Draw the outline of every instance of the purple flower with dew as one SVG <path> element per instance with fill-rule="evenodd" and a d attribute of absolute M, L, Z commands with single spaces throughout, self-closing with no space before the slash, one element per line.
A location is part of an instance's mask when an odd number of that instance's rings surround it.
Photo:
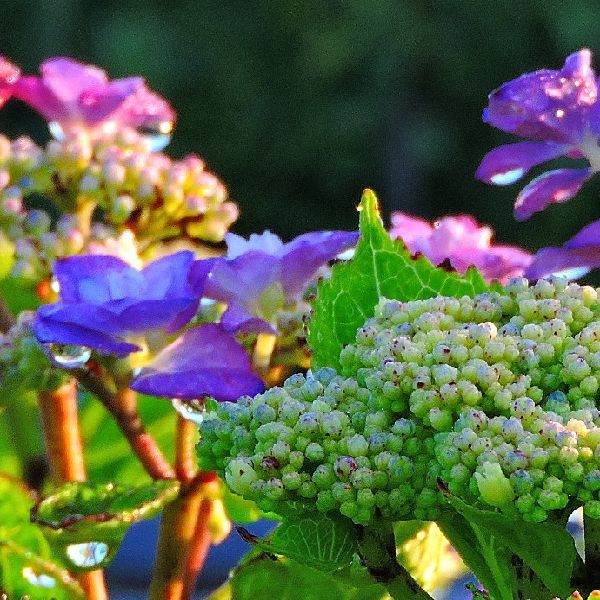
<path fill-rule="evenodd" d="M 142 77 L 133 77 L 118 79 L 110 81 L 104 71 L 97 67 L 80 63 L 69 58 L 54 58 L 43 62 L 40 68 L 42 77 L 29 76 L 19 77 L 13 89 L 13 95 L 28 104 L 37 111 L 48 121 L 59 125 L 62 131 L 74 125 L 93 129 L 98 126 L 115 128 L 124 126 L 136 127 L 159 123 L 169 123 L 171 128 L 175 118 L 175 114 L 171 106 L 164 100 L 146 88 Z"/>
<path fill-rule="evenodd" d="M 267 231 L 260 235 L 253 234 L 248 241 L 234 234 L 227 234 L 228 257 L 216 260 L 205 286 L 205 297 L 228 304 L 220 322 L 226 331 L 237 333 L 263 333 L 278 334 L 274 324 L 279 310 L 300 300 L 302 294 L 313 280 L 318 270 L 342 252 L 356 244 L 358 237 L 358 232 L 324 231 L 304 234 L 285 244 L 275 235 Z"/>
<path fill-rule="evenodd" d="M 114 354 L 121 357 L 141 349 L 138 345 L 126 340 L 131 337 L 138 338 L 146 332 L 158 329 L 173 332 L 185 326 L 196 313 L 204 282 L 213 260 L 195 261 L 191 251 L 182 251 L 154 261 L 139 271 L 115 256 L 76 256 L 60 259 L 55 264 L 54 273 L 60 287 L 60 302 L 39 307 L 33 323 L 33 331 L 40 342 L 83 346 L 107 354 Z"/>
<path fill-rule="evenodd" d="M 493 232 L 489 227 L 480 225 L 469 215 L 443 217 L 432 225 L 428 221 L 399 212 L 394 212 L 391 217 L 392 225 L 389 233 L 394 239 L 401 238 L 411 253 L 425 255 L 433 264 L 438 265 L 447 260 L 456 271 L 463 273 L 471 266 L 475 266 L 488 281 L 495 280 L 506 282 L 509 278 L 520 276 L 532 260 L 532 255 L 519 248 L 505 245 L 496 245 L 491 243 Z"/>
<path fill-rule="evenodd" d="M 586 48 L 568 56 L 562 70 L 542 70 L 526 74 L 504 84 L 490 94 L 488 107 L 484 110 L 483 120 L 493 126 L 529 140 L 497 147 L 484 157 L 475 176 L 485 182 L 498 185 L 508 185 L 517 181 L 532 167 L 561 156 L 588 159 L 589 167 L 576 169 L 566 168 L 548 171 L 532 180 L 518 195 L 515 205 L 516 220 L 525 220 L 535 213 L 544 209 L 550 204 L 564 202 L 574 197 L 592 174 L 600 170 L 600 106 L 597 100 L 597 77 L 591 66 L 591 52 Z"/>
<path fill-rule="evenodd" d="M 130 385 L 133 390 L 147 394 L 187 400 L 197 399 L 209 395 L 220 401 L 234 401 L 244 395 L 254 395 L 264 391 L 264 384 L 258 375 L 252 371 L 251 361 L 244 347 L 218 325 L 209 323 L 188 330 L 174 342 L 162 350 L 133 380 Z"/>
<path fill-rule="evenodd" d="M 541 249 L 535 256 L 533 261 L 525 271 L 524 275 L 530 279 L 537 279 L 550 274 L 561 275 L 571 279 L 576 279 L 583 276 L 592 269 L 600 267 L 600 219 L 585 227 L 561 247 L 550 247 Z"/>

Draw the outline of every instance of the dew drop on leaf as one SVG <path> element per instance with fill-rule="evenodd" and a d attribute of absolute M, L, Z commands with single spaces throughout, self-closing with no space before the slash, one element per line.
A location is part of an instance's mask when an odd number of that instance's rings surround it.
<path fill-rule="evenodd" d="M 69 560 L 77 567 L 82 568 L 94 567 L 100 565 L 106 558 L 109 550 L 108 545 L 102 542 L 85 542 L 87 543 L 70 544 L 66 549 L 66 553 Z"/>
<path fill-rule="evenodd" d="M 45 588 L 53 588 L 56 584 L 56 580 L 52 577 L 45 574 L 38 574 L 30 567 L 24 567 L 22 570 L 22 574 L 25 579 L 32 585 Z"/>

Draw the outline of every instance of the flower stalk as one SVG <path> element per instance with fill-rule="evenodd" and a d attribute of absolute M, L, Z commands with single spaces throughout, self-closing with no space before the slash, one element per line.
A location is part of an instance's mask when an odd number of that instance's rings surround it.
<path fill-rule="evenodd" d="M 86 481 L 87 477 L 83 455 L 83 449 L 78 420 L 77 405 L 77 385 L 76 380 L 72 379 L 54 391 L 40 391 L 38 396 L 44 436 L 52 479 L 57 484 Z M 96 570 L 77 576 L 89 600 L 108 600 L 108 593 L 102 570 Z"/>
<path fill-rule="evenodd" d="M 417 583 L 404 567 L 399 564 L 396 558 L 396 546 L 392 527 L 390 523 L 381 522 L 369 527 L 360 528 L 359 556 L 372 577 L 384 586 L 393 599 L 398 600 L 409 598 L 416 600 L 431 600 L 431 596 L 424 590 Z"/>
<path fill-rule="evenodd" d="M 73 371 L 81 384 L 101 401 L 114 418 L 131 447 L 149 475 L 154 479 L 170 479 L 175 478 L 175 471 L 163 454 L 153 437 L 146 431 L 137 409 L 137 394 L 129 388 L 122 388 L 114 392 L 99 378 L 94 376 L 88 369 L 77 369 Z"/>

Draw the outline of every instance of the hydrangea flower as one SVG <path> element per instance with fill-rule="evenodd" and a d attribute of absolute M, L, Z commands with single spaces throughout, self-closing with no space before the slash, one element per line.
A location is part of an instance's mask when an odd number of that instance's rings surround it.
<path fill-rule="evenodd" d="M 245 394 L 254 395 L 264 391 L 264 384 L 258 375 L 253 372 L 250 359 L 243 347 L 230 335 L 225 332 L 219 325 L 208 323 L 188 330 L 174 342 L 162 350 L 133 380 L 129 387 L 139 392 L 153 395 L 190 400 L 209 395 L 220 401 L 234 401 Z"/>
<path fill-rule="evenodd" d="M 83 126 L 89 129 L 107 123 L 117 126 L 137 127 L 160 123 L 173 123 L 175 116 L 173 109 L 166 101 L 147 89 L 141 77 L 130 77 L 110 81 L 104 71 L 97 67 L 80 63 L 69 58 L 59 58 L 45 60 L 40 67 L 42 77 L 28 76 L 20 77 L 13 88 L 13 95 L 28 104 L 42 115 L 47 121 L 59 124 L 62 129 L 75 125 Z"/>
<path fill-rule="evenodd" d="M 205 287 L 205 296 L 227 304 L 227 309 L 223 315 L 221 323 L 226 331 L 238 333 L 258 332 L 277 334 L 275 323 L 277 312 L 287 305 L 297 302 L 319 269 L 342 252 L 355 244 L 358 238 L 358 232 L 324 231 L 304 234 L 285 244 L 275 235 L 268 231 L 260 235 L 253 234 L 248 241 L 234 234 L 225 235 L 228 248 L 228 258 L 216 260 Z"/>
<path fill-rule="evenodd" d="M 591 51 L 583 49 L 568 56 L 561 70 L 542 70 L 525 74 L 504 84 L 490 94 L 488 107 L 484 110 L 483 120 L 493 126 L 529 140 L 498 147 L 487 154 L 480 164 L 476 176 L 486 182 L 498 185 L 507 185 L 518 181 L 530 168 L 557 157 L 586 158 L 590 165 L 583 168 L 564 168 L 548 171 L 532 180 L 518 195 L 515 205 L 515 218 L 525 220 L 550 204 L 564 202 L 574 197 L 592 174 L 600 170 L 600 108 L 596 75 L 591 66 Z"/>
<path fill-rule="evenodd" d="M 494 232 L 488 227 L 479 225 L 472 217 L 465 215 L 444 217 L 432 225 L 428 221 L 399 212 L 392 214 L 390 235 L 394 238 L 401 238 L 411 253 L 425 255 L 433 264 L 438 265 L 448 259 L 452 267 L 462 274 L 471 266 L 475 266 L 487 280 L 507 281 L 511 277 L 521 276 L 533 258 L 530 254 L 517 247 L 502 245 L 492 245 L 491 240 Z"/>
<path fill-rule="evenodd" d="M 189 251 L 183 251 L 155 260 L 139 271 L 115 256 L 76 256 L 60 259 L 55 263 L 54 274 L 60 286 L 60 302 L 39 307 L 33 325 L 33 331 L 40 342 L 79 345 L 120 356 L 140 350 L 139 346 L 126 340 L 131 336 L 162 328 L 171 333 L 180 329 L 196 314 L 204 280 L 213 261 L 196 261 L 193 274 L 194 254 Z"/>

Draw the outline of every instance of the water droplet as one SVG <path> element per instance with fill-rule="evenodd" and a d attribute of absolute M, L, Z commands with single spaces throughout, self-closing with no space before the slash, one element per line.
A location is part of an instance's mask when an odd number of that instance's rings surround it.
<path fill-rule="evenodd" d="M 60 123 L 54 121 L 48 122 L 48 128 L 51 134 L 56 140 L 60 141 L 64 140 L 65 136 L 64 130 Z"/>
<path fill-rule="evenodd" d="M 518 180 L 524 175 L 525 169 L 521 168 L 517 168 L 511 170 L 497 173 L 490 177 L 491 182 L 496 185 L 509 185 L 516 182 Z"/>
<path fill-rule="evenodd" d="M 44 345 L 45 353 L 54 365 L 60 368 L 67 369 L 73 369 L 83 367 L 91 357 L 92 350 L 85 346 L 70 344 L 49 343 Z"/>
<path fill-rule="evenodd" d="M 199 425 L 203 422 L 206 408 L 203 400 L 182 400 L 177 398 L 173 398 L 172 401 L 173 408 L 185 419 L 189 420 Z"/>
<path fill-rule="evenodd" d="M 155 124 L 147 124 L 138 128 L 137 131 L 149 141 L 150 149 L 153 151 L 159 151 L 165 148 L 169 143 L 171 139 L 171 135 L 173 128 L 173 122 L 165 120 L 167 121 L 161 121 Z"/>
<path fill-rule="evenodd" d="M 30 567 L 24 567 L 22 570 L 22 574 L 25 579 L 31 584 L 39 587 L 48 588 L 53 588 L 56 584 L 56 580 L 52 577 L 45 574 L 38 574 Z"/>
<path fill-rule="evenodd" d="M 85 542 L 87 543 L 71 544 L 66 548 L 67 557 L 74 565 L 81 568 L 95 567 L 101 564 L 107 557 L 109 548 L 108 545 L 102 542 Z"/>

